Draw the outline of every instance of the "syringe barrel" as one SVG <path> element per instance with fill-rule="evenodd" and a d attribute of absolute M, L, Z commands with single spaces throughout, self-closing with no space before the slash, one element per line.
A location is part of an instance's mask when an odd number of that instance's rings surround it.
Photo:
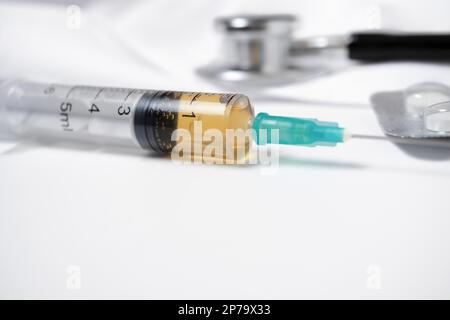
<path fill-rule="evenodd" d="M 223 132 L 227 129 L 249 129 L 253 115 L 253 110 L 248 99 L 245 95 L 151 90 L 48 84 L 44 84 L 21 80 L 4 81 L 0 86 L 0 130 L 21 139 L 56 140 L 60 141 L 73 140 L 89 143 L 130 146 L 161 152 L 170 152 L 177 142 L 176 129 L 184 129 L 192 134 L 193 139 L 198 136 L 193 133 L 196 121 L 201 123 L 202 130 L 215 129 Z M 204 141 L 192 141 L 201 145 Z"/>
<path fill-rule="evenodd" d="M 3 120 L 2 127 L 18 139 L 24 139 L 43 140 L 47 142 L 62 141 L 75 141 L 91 143 L 122 145 L 134 145 L 132 113 L 128 108 L 137 102 L 143 93 L 131 92 L 130 96 L 125 100 L 130 91 L 126 89 L 118 89 L 83 86 L 74 86 L 38 83 L 22 80 L 11 80 L 3 83 L 0 88 L 0 113 Z"/>

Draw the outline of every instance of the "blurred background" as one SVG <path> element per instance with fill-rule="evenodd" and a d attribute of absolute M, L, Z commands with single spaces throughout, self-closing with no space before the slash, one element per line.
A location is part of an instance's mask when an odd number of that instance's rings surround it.
<path fill-rule="evenodd" d="M 421 147 L 404 148 L 385 141 L 355 141 L 335 149 L 286 147 L 282 151 L 278 171 L 264 175 L 258 167 L 240 167 L 176 165 L 167 160 L 141 154 L 43 147 L 3 140 L 0 144 L 0 298 L 148 298 L 152 299 L 241 298 L 255 299 L 344 298 L 450 298 L 450 226 L 448 192 L 450 185 L 449 150 Z M 221 36 L 212 28 L 215 17 L 236 14 L 265 14 L 288 13 L 298 16 L 295 37 L 344 33 L 361 30 L 389 30 L 427 32 L 450 32 L 449 3 L 445 0 L 413 1 L 361 0 L 191 1 L 153 0 L 13 1 L 1 0 L 0 5 L 0 80 L 20 78 L 44 82 L 140 88 L 222 92 L 230 90 L 197 75 L 195 70 L 220 56 Z M 256 90 L 238 86 L 232 89 L 253 97 L 255 110 L 336 121 L 358 134 L 383 135 L 370 105 L 370 95 L 380 91 L 401 90 L 418 82 L 433 81 L 450 85 L 450 64 L 390 62 L 377 64 L 352 64 L 341 70 L 312 80 Z"/>

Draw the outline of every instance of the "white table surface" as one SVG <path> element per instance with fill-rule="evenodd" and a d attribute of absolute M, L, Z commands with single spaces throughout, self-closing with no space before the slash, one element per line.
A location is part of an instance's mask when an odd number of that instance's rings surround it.
<path fill-rule="evenodd" d="M 137 151 L 77 149 L 0 142 L 0 298 L 276 298 L 450 298 L 450 150 L 416 147 L 408 152 L 388 142 L 355 140 L 335 148 L 282 147 L 279 169 L 267 175 L 257 166 L 239 167 L 227 166 L 181 165 Z M 349 1 L 281 1 L 265 4 L 255 1 L 199 1 L 186 3 L 175 1 L 122 2 L 118 1 L 82 2 L 81 30 L 70 30 L 65 27 L 66 4 L 56 2 L 0 1 L 0 40 L 0 78 L 23 77 L 53 82 L 202 91 L 222 91 L 194 75 L 194 67 L 209 61 L 216 51 L 218 40 L 211 27 L 212 19 L 217 15 L 245 12 L 290 12 L 304 17 L 301 29 L 304 34 L 337 33 L 373 26 L 374 21 L 383 27 L 405 30 L 450 30 L 449 1 L 385 1 L 373 2 Z M 437 81 L 450 85 L 450 66 L 402 63 L 355 67 L 311 82 L 293 84 L 266 92 L 274 99 L 255 99 L 255 111 L 335 121 L 357 133 L 382 135 L 368 101 L 372 93 L 384 90 L 397 90 L 421 81 Z M 74 269 L 80 277 L 80 288 L 67 286 Z M 376 15 L 378 8 L 380 4 L 381 20 Z"/>

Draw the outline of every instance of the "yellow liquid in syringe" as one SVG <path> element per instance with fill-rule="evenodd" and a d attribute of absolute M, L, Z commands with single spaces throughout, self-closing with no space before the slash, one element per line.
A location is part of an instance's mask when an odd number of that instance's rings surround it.
<path fill-rule="evenodd" d="M 181 139 L 185 138 L 181 136 L 188 131 L 191 138 L 191 155 L 196 159 L 221 161 L 225 159 L 232 162 L 247 156 L 251 143 L 251 138 L 248 131 L 251 127 L 251 122 L 254 116 L 253 109 L 247 97 L 243 95 L 235 94 L 182 93 L 180 97 L 177 121 L 177 127 L 179 134 L 177 138 L 178 143 Z"/>

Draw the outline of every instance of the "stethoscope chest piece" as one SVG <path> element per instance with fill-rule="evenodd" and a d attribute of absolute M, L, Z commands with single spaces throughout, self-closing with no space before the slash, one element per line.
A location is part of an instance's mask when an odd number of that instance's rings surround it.
<path fill-rule="evenodd" d="M 216 18 L 215 25 L 222 35 L 222 42 L 220 59 L 197 70 L 200 75 L 214 81 L 231 84 L 238 83 L 257 86 L 283 84 L 288 83 L 317 74 L 317 70 L 303 69 L 291 63 L 290 52 L 292 45 L 292 36 L 296 20 L 296 16 L 285 14 L 278 15 L 245 15 Z"/>

